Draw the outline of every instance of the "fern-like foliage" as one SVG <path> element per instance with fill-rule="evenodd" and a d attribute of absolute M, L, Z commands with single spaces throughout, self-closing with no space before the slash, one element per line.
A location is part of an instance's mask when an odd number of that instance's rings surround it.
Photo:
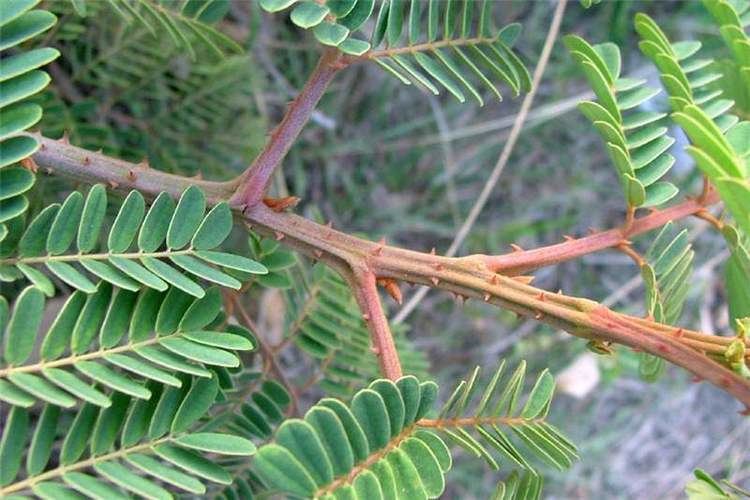
<path fill-rule="evenodd" d="M 689 105 L 680 112 L 673 114 L 674 119 L 686 132 L 693 145 L 686 148 L 704 174 L 714 183 L 722 199 L 741 230 L 750 235 L 750 181 L 748 177 L 748 160 L 750 160 L 750 122 L 740 122 L 727 131 L 726 136 L 704 111 L 695 106 Z"/>
<path fill-rule="evenodd" d="M 260 373 L 253 371 L 249 372 L 241 371 L 237 373 L 230 373 L 228 377 L 220 378 L 226 399 L 216 406 L 216 417 L 207 425 L 206 429 L 227 429 L 238 435 L 242 435 L 248 438 L 266 440 L 270 438 L 275 428 L 283 421 L 291 402 L 291 397 L 288 391 L 279 383 L 271 379 L 262 379 Z M 246 462 L 240 462 L 237 466 L 246 468 Z"/>
<path fill-rule="evenodd" d="M 370 334 L 362 318 L 361 311 L 352 296 L 348 286 L 339 275 L 323 265 L 317 265 L 294 282 L 304 281 L 306 286 L 290 288 L 285 295 L 288 309 L 285 342 L 292 342 L 302 351 L 319 361 L 322 374 L 317 384 L 328 394 L 337 397 L 349 397 L 353 391 L 380 375 L 378 361 L 371 348 Z M 296 262 L 292 255 L 278 249 L 278 243 L 272 240 L 257 240 L 251 243 L 254 258 L 270 270 L 269 275 L 257 275 L 258 282 L 265 286 L 278 286 L 293 281 L 288 275 L 290 268 Z M 422 378 L 427 376 L 428 361 L 423 353 L 413 348 L 402 333 L 397 330 L 395 340 L 404 372 Z"/>
<path fill-rule="evenodd" d="M 186 189 L 176 204 L 167 193 L 161 193 L 147 211 L 144 197 L 137 191 L 130 192 L 120 207 L 106 235 L 106 243 L 101 244 L 108 203 L 106 190 L 103 185 L 95 185 L 85 197 L 75 190 L 60 204 L 49 205 L 32 220 L 20 238 L 14 255 L 0 259 L 3 279 L 10 280 L 25 277 L 50 297 L 56 289 L 50 279 L 35 266 L 43 266 L 49 273 L 70 286 L 86 293 L 97 293 L 96 280 L 103 280 L 125 290 L 136 291 L 144 287 L 163 292 L 172 286 L 198 298 L 205 294 L 203 287 L 196 282 L 197 278 L 239 290 L 241 282 L 223 270 L 227 269 L 260 274 L 267 272 L 262 265 L 248 258 L 214 250 L 227 238 L 233 227 L 231 210 L 225 202 L 217 204 L 206 214 L 206 200 L 201 190 L 194 186 Z"/>
<path fill-rule="evenodd" d="M 211 379 L 212 373 L 206 366 L 239 367 L 240 361 L 233 351 L 254 350 L 257 341 L 249 334 L 216 331 L 222 305 L 219 289 L 211 288 L 203 298 L 197 299 L 173 287 L 166 292 L 147 289 L 137 293 L 122 289 L 114 291 L 110 284 L 102 281 L 94 293 L 87 296 L 78 290 L 69 297 L 41 338 L 38 360 L 33 360 L 32 356 L 45 310 L 44 294 L 37 287 L 27 287 L 18 297 L 4 329 L 3 366 L 0 370 L 0 399 L 14 405 L 29 407 L 39 400 L 65 407 L 72 407 L 79 399 L 103 408 L 111 406 L 111 398 L 102 389 L 108 389 L 146 400 L 153 396 L 144 381 L 154 381 L 179 389 L 182 384 L 175 372 Z"/>
<path fill-rule="evenodd" d="M 230 434 L 196 430 L 221 392 L 217 376 L 211 375 L 207 378 L 179 375 L 180 388 L 151 381 L 146 385 L 152 396 L 148 401 L 119 392 L 113 393 L 110 406 L 102 407 L 87 402 L 74 413 L 65 411 L 52 404 L 46 404 L 35 423 L 30 411 L 18 406 L 11 409 L 0 444 L 0 494 L 5 498 L 26 498 L 28 492 L 45 499 L 82 498 L 78 493 L 91 498 L 130 498 L 131 493 L 144 498 L 173 499 L 172 489 L 200 495 L 206 492 L 204 480 L 224 484 L 232 482 L 230 474 L 205 454 L 248 456 L 255 452 L 255 445 L 247 439 Z"/>
<path fill-rule="evenodd" d="M 135 24 L 144 28 L 155 38 L 165 32 L 177 48 L 184 49 L 195 59 L 196 55 L 195 45 L 202 45 L 212 50 L 216 56 L 222 57 L 228 52 L 240 52 L 242 47 L 211 25 L 223 18 L 230 6 L 229 2 L 222 0 L 167 2 L 148 0 L 106 0 L 110 7 L 119 15 L 121 20 L 128 24 Z M 98 2 L 89 2 L 85 0 L 77 0 L 72 3 L 79 14 L 85 16 L 89 14 L 89 10 L 99 8 Z"/>
<path fill-rule="evenodd" d="M 554 428 L 545 421 L 554 388 L 552 377 L 545 371 L 537 380 L 522 407 L 518 404 L 523 384 L 525 364 L 521 364 L 507 381 L 501 381 L 504 362 L 489 382 L 475 406 L 472 402 L 477 391 L 478 369 L 457 387 L 436 419 L 427 418 L 437 397 L 437 386 L 431 382 L 420 382 L 414 376 L 406 376 L 395 382 L 379 379 L 355 394 L 349 405 L 327 397 L 311 408 L 302 419 L 287 420 L 279 428 L 272 443 L 262 446 L 253 461 L 253 469 L 269 492 L 286 493 L 297 497 L 334 498 L 346 497 L 373 498 L 437 498 L 444 490 L 444 475 L 451 467 L 452 459 L 441 435 L 457 443 L 477 456 L 482 456 L 495 468 L 499 467 L 488 448 L 494 449 L 526 472 L 523 476 L 509 476 L 499 498 L 539 498 L 541 482 L 516 440 L 534 455 L 558 467 L 568 467 L 575 456 L 575 447 Z M 476 440 L 469 431 L 473 429 L 481 436 Z M 505 428 L 509 429 L 517 439 L 510 439 Z"/>
<path fill-rule="evenodd" d="M 485 102 L 480 92 L 471 80 L 478 79 L 501 100 L 501 95 L 494 82 L 499 81 L 509 86 L 515 95 L 530 90 L 531 80 L 528 71 L 512 47 L 520 29 L 519 24 L 511 24 L 499 30 L 492 26 L 491 13 L 494 1 L 432 0 L 385 0 L 379 3 L 374 0 L 329 0 L 323 2 L 288 0 L 262 0 L 261 5 L 265 10 L 276 12 L 292 6 L 291 19 L 299 27 L 312 30 L 318 41 L 325 45 L 334 46 L 345 53 L 374 60 L 381 67 L 407 85 L 414 83 L 437 95 L 442 87 L 461 102 L 465 101 L 467 92 L 481 105 Z M 368 42 L 350 37 L 351 33 L 359 29 L 372 17 L 374 26 Z"/>
<path fill-rule="evenodd" d="M 668 129 L 660 123 L 666 114 L 638 109 L 659 92 L 644 85 L 647 81 L 620 77 L 622 63 L 619 48 L 610 42 L 593 46 L 578 36 L 569 35 L 564 38 L 566 45 L 586 76 L 597 97 L 597 102 L 586 101 L 579 104 L 579 109 L 593 123 L 605 142 L 610 157 L 617 170 L 627 203 L 632 207 L 651 207 L 661 205 L 676 195 L 678 190 L 674 185 L 661 179 L 671 168 L 676 160 L 667 152 L 675 140 L 665 134 Z"/>
<path fill-rule="evenodd" d="M 723 77 L 712 64 L 712 59 L 697 57 L 702 43 L 695 41 L 686 41 L 671 43 L 655 21 L 646 15 L 639 12 L 635 17 L 635 28 L 643 40 L 639 43 L 640 50 L 659 68 L 661 80 L 669 96 L 669 101 L 673 111 L 679 112 L 689 105 L 700 107 L 716 124 L 724 132 L 738 122 L 739 118 L 729 112 L 734 104 L 731 100 L 723 98 L 721 90 L 715 88 L 716 82 Z"/>
<path fill-rule="evenodd" d="M 476 368 L 467 379 L 461 381 L 443 406 L 437 418 L 439 432 L 472 454 L 483 459 L 494 469 L 499 469 L 499 464 L 491 450 L 521 469 L 537 474 L 531 462 L 532 457 L 561 470 L 568 468 L 577 457 L 577 449 L 560 431 L 546 421 L 554 390 L 554 379 L 546 369 L 537 378 L 523 406 L 519 403 L 524 386 L 526 363 L 522 361 L 508 377 L 505 373 L 506 364 L 503 360 L 479 396 L 480 369 Z"/>
<path fill-rule="evenodd" d="M 741 121 L 729 112 L 735 102 L 722 97 L 722 91 L 714 87 L 723 75 L 715 70 L 710 59 L 699 59 L 694 57 L 700 48 L 700 43 L 687 41 L 672 44 L 654 20 L 643 14 L 636 14 L 635 26 L 642 39 L 640 49 L 659 67 L 662 82 L 669 95 L 670 104 L 674 112 L 673 118 L 684 130 L 692 143 L 687 150 L 703 173 L 716 187 L 720 196 L 734 219 L 737 228 L 725 223 L 723 231 L 732 255 L 726 267 L 726 282 L 731 315 L 735 320 L 750 314 L 750 300 L 745 285 L 750 278 L 750 265 L 746 235 L 750 233 L 750 184 L 747 179 L 750 169 L 750 123 Z M 723 23 L 721 30 L 738 43 L 738 50 L 744 43 L 735 39 L 737 23 L 742 24 L 732 7 L 724 2 L 706 2 L 706 6 Z M 733 19 L 732 28 L 725 29 L 724 24 Z"/>
<path fill-rule="evenodd" d="M 669 324 L 674 324 L 679 318 L 687 291 L 692 268 L 694 253 L 688 240 L 687 230 L 678 231 L 671 222 L 663 227 L 645 255 L 645 262 L 641 269 L 647 289 L 647 312 L 657 322 Z"/>
<path fill-rule="evenodd" d="M 34 185 L 35 177 L 31 171 L 17 164 L 35 152 L 39 146 L 37 140 L 21 133 L 41 120 L 42 108 L 30 102 L 28 98 L 44 89 L 50 81 L 50 77 L 39 68 L 59 57 L 59 51 L 46 47 L 29 50 L 18 50 L 21 44 L 49 30 L 56 23 L 56 17 L 48 11 L 32 9 L 40 0 L 19 0 L 0 4 L 0 53 L 2 60 L 0 68 L 0 174 L 2 178 L 0 185 L 0 240 L 4 239 L 10 230 L 5 223 L 15 219 L 14 225 L 19 224 L 17 218 L 27 210 L 29 203 L 24 194 Z"/>
<path fill-rule="evenodd" d="M 660 323 L 675 324 L 682 310 L 689 287 L 693 266 L 694 253 L 688 240 L 687 230 L 678 231 L 671 222 L 663 227 L 645 255 L 645 263 L 640 267 L 646 290 L 646 311 L 649 317 Z M 643 379 L 650 381 L 657 380 L 665 368 L 663 359 L 642 352 L 639 356 L 639 373 Z"/>
<path fill-rule="evenodd" d="M 437 386 L 431 382 L 419 383 L 415 377 L 406 376 L 395 382 L 381 379 L 355 394 L 349 406 L 336 399 L 323 399 L 309 410 L 303 419 L 289 419 L 280 426 L 272 443 L 262 446 L 253 461 L 253 469 L 272 492 L 281 492 L 300 497 L 337 498 L 344 495 L 366 498 L 436 498 L 444 490 L 444 475 L 452 461 L 446 445 L 431 431 L 419 430 L 415 423 L 430 410 L 437 396 Z"/>
<path fill-rule="evenodd" d="M 735 101 L 737 107 L 750 117 L 750 39 L 745 30 L 750 24 L 750 2 L 745 0 L 731 3 L 725 0 L 704 0 L 703 3 L 712 16 L 719 25 L 720 32 L 727 46 L 731 51 L 734 58 L 722 61 L 721 67 L 723 75 L 722 86 Z"/>
<path fill-rule="evenodd" d="M 660 69 L 662 81 L 669 94 L 675 120 L 685 131 L 693 144 L 687 148 L 700 168 L 715 185 L 739 225 L 746 233 L 750 231 L 750 204 L 750 187 L 746 180 L 750 155 L 750 123 L 740 122 L 737 116 L 727 113 L 734 103 L 730 100 L 720 98 L 722 91 L 709 88 L 710 84 L 721 78 L 721 73 L 710 70 L 711 60 L 700 59 L 692 61 L 691 56 L 699 50 L 700 42 L 683 42 L 672 44 L 654 21 L 644 14 L 637 14 L 635 23 L 636 29 L 643 39 L 640 45 L 641 49 Z"/>

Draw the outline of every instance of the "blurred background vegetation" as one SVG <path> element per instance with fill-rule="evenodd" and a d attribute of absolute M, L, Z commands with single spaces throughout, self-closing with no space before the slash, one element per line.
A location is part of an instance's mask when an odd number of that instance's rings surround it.
<path fill-rule="evenodd" d="M 172 172 L 224 180 L 241 172 L 258 152 L 267 135 L 314 66 L 321 49 L 312 37 L 293 27 L 283 15 L 269 17 L 251 0 L 226 1 L 225 10 L 212 13 L 218 28 L 244 50 L 196 46 L 193 53 L 135 23 L 128 24 L 104 1 L 87 2 L 85 16 L 74 10 L 72 1 L 55 0 L 46 4 L 61 19 L 43 43 L 61 49 L 62 57 L 49 68 L 54 84 L 39 98 L 45 108 L 42 133 L 58 138 L 66 133 L 72 143 Z M 735 401 L 706 385 L 693 383 L 683 371 L 671 368 L 656 385 L 638 380 L 636 355 L 621 349 L 610 357 L 594 356 L 580 340 L 480 303 L 460 304 L 447 294 L 432 291 L 401 328 L 414 349 L 427 355 L 430 374 L 447 386 L 477 364 L 494 367 L 501 358 L 528 360 L 532 374 L 548 365 L 560 381 L 552 421 L 579 445 L 582 459 L 570 472 L 548 475 L 546 493 L 549 498 L 677 498 L 695 466 L 746 487 L 750 484 L 750 421 L 738 415 Z M 447 95 L 436 97 L 402 85 L 374 65 L 358 64 L 339 74 L 273 183 L 277 195 L 293 194 L 303 199 L 297 210 L 343 229 L 415 249 L 445 251 L 485 183 L 508 134 L 521 98 L 461 105 Z M 523 134 L 492 196 L 460 253 L 507 253 L 512 242 L 525 248 L 559 242 L 565 234 L 579 236 L 594 228 L 610 228 L 622 222 L 624 205 L 617 178 L 597 135 L 574 105 L 591 94 L 562 44 L 557 42 Z M 593 43 L 613 40 L 622 47 L 625 73 L 639 73 L 658 86 L 656 71 L 638 52 L 631 17 L 640 10 L 651 14 L 674 39 L 697 39 L 718 51 L 722 44 L 698 1 L 605 1 L 589 10 L 571 1 L 564 19 L 562 33 L 579 33 Z M 643 314 L 643 290 L 634 264 L 623 254 L 607 252 L 536 272 L 536 286 L 596 299 L 624 312 Z M 729 330 L 720 276 L 725 256 L 721 239 L 696 219 L 684 222 L 696 244 L 696 275 L 680 324 L 698 325 L 706 332 Z M 493 11 L 498 25 L 519 21 L 525 27 L 516 45 L 530 69 L 537 62 L 555 2 L 541 1 L 498 1 Z M 253 288 L 249 302 L 269 337 L 283 336 L 297 307 L 293 273 L 287 278 Z M 466 459 L 455 466 L 445 498 L 485 498 L 498 478 L 481 461 Z M 699 193 L 701 179 L 680 147 L 685 137 L 675 128 L 677 165 L 670 180 L 687 192 Z M 281 361 L 294 379 L 304 380 L 306 360 L 292 350 L 283 352 Z M 35 194 L 37 206 L 61 196 L 60 181 L 47 177 Z M 313 388 L 303 396 L 307 405 L 322 394 Z M 654 235 L 637 241 L 645 249 Z"/>

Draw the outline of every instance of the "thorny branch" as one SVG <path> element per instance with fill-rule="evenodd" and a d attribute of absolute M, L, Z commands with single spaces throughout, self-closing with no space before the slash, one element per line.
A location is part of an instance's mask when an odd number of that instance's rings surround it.
<path fill-rule="evenodd" d="M 466 297 L 477 298 L 563 329 L 581 338 L 619 343 L 663 358 L 720 387 L 750 408 L 750 383 L 719 362 L 731 339 L 678 328 L 615 312 L 592 300 L 551 293 L 529 285 L 524 277 L 506 275 L 525 273 L 537 268 L 575 258 L 588 253 L 615 247 L 630 237 L 659 227 L 669 221 L 696 214 L 717 200 L 714 196 L 685 202 L 634 220 L 626 236 L 619 228 L 549 247 L 497 256 L 475 255 L 453 258 L 408 250 L 358 238 L 287 212 L 277 212 L 260 203 L 248 208 L 235 206 L 235 214 L 263 235 L 280 239 L 282 243 L 312 258 L 324 261 L 350 281 L 359 273 L 372 273 L 374 278 L 386 278 L 444 289 Z M 163 190 L 177 197 L 189 185 L 199 185 L 213 203 L 230 198 L 237 188 L 238 181 L 219 183 L 181 177 L 149 169 L 82 149 L 63 142 L 40 137 L 41 147 L 33 158 L 42 171 L 58 174 L 89 183 L 102 182 L 119 189 L 137 189 L 152 197 Z M 387 344 L 377 345 L 382 367 Z"/>
<path fill-rule="evenodd" d="M 317 104 L 337 72 L 345 65 L 342 54 L 337 49 L 328 49 L 322 55 L 316 67 L 298 96 L 289 105 L 287 111 L 281 121 L 273 131 L 266 145 L 243 175 L 237 191 L 232 197 L 232 204 L 237 205 L 253 206 L 261 201 L 267 188 L 273 173 L 280 165 L 289 150 L 314 111 Z"/>

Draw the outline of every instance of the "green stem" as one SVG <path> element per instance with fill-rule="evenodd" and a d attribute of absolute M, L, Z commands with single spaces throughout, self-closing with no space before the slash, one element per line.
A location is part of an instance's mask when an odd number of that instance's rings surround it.
<path fill-rule="evenodd" d="M 7 377 L 16 373 L 25 373 L 41 371 L 45 369 L 71 365 L 77 362 L 101 358 L 113 354 L 132 351 L 141 347 L 152 345 L 169 338 L 180 336 L 181 332 L 158 337 L 154 337 L 141 342 L 131 343 L 113 348 L 100 350 L 79 355 L 74 355 L 50 361 L 43 361 L 29 365 L 25 365 L 0 369 L 0 378 Z"/>
<path fill-rule="evenodd" d="M 158 445 L 172 440 L 173 436 L 158 439 L 91 458 L 69 465 L 61 466 L 43 473 L 9 485 L 0 490 L 0 496 L 4 497 L 6 495 L 32 488 L 37 483 L 61 477 L 67 473 L 91 467 L 99 463 L 124 457 L 132 453 L 146 451 Z"/>
<path fill-rule="evenodd" d="M 106 260 L 112 257 L 128 259 L 138 259 L 146 257 L 155 257 L 153 258 L 168 257 L 178 255 L 191 255 L 195 252 L 192 248 L 186 250 L 172 251 L 170 250 L 158 252 L 142 253 L 109 253 L 87 254 L 49 255 L 37 257 L 28 257 L 0 259 L 0 265 L 33 264 L 52 262 L 78 262 L 88 260 Z"/>

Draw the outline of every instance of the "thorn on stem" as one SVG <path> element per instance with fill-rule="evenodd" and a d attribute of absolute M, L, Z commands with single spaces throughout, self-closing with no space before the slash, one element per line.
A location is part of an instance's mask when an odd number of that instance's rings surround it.
<path fill-rule="evenodd" d="M 435 247 L 432 247 L 429 253 L 432 255 L 436 255 L 436 251 Z"/>
<path fill-rule="evenodd" d="M 34 173 L 38 172 L 39 167 L 38 166 L 31 157 L 27 157 L 22 160 L 21 161 L 22 166 L 28 170 L 29 170 Z"/>
<path fill-rule="evenodd" d="M 512 277 L 512 279 L 523 284 L 527 285 L 532 283 L 535 278 L 536 277 L 532 276 L 520 275 L 521 276 L 516 276 Z"/>
<path fill-rule="evenodd" d="M 377 283 L 384 288 L 389 295 L 400 305 L 402 304 L 403 300 L 402 294 L 399 286 L 395 280 L 391 278 L 378 278 Z"/>
<path fill-rule="evenodd" d="M 563 239 L 566 241 L 574 241 L 575 239 L 575 238 L 569 235 L 563 235 Z"/>
<path fill-rule="evenodd" d="M 316 258 L 319 259 L 321 258 L 323 253 L 321 250 L 317 249 L 313 251 L 313 252 Z"/>
<path fill-rule="evenodd" d="M 370 319 L 370 315 L 368 313 L 364 313 L 363 312 L 362 317 L 364 321 L 369 321 Z"/>
<path fill-rule="evenodd" d="M 495 285 L 499 284 L 499 278 L 496 274 L 492 274 L 494 275 L 489 279 L 489 283 L 493 285 Z"/>
<path fill-rule="evenodd" d="M 483 298 L 485 302 L 489 302 L 491 295 L 489 293 L 485 293 Z"/>
<path fill-rule="evenodd" d="M 523 248 L 518 245 L 514 243 L 511 243 L 510 245 L 514 252 L 523 252 L 524 250 Z"/>
<path fill-rule="evenodd" d="M 300 202 L 300 198 L 295 196 L 289 196 L 287 197 L 279 198 L 275 198 L 269 197 L 263 198 L 262 202 L 269 208 L 275 212 L 281 212 L 294 207 Z"/>
<path fill-rule="evenodd" d="M 285 236 L 284 234 L 278 231 L 276 231 L 274 232 L 275 236 L 275 239 L 278 241 L 282 240 Z"/>
<path fill-rule="evenodd" d="M 439 283 L 439 279 L 435 277 L 431 277 L 430 280 L 433 284 L 435 286 L 437 286 Z"/>
<path fill-rule="evenodd" d="M 127 179 L 132 182 L 133 182 L 137 179 L 137 175 L 136 174 L 133 170 L 129 170 L 127 174 Z"/>

